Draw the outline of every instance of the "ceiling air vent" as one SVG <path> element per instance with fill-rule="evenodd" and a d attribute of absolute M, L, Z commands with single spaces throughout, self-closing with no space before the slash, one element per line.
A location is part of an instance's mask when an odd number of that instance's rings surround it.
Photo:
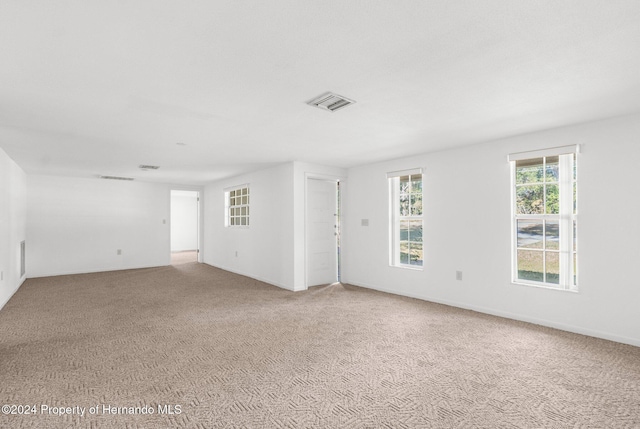
<path fill-rule="evenodd" d="M 332 111 L 332 112 L 348 106 L 355 103 L 355 101 L 339 95 L 332 93 L 328 92 L 319 97 L 318 97 L 307 103 L 308 104 L 325 110 Z"/>
<path fill-rule="evenodd" d="M 115 180 L 119 180 L 130 181 L 134 180 L 133 178 L 114 176 L 108 176 L 100 175 L 99 178 L 104 179 Z"/>
<path fill-rule="evenodd" d="M 156 170 L 160 168 L 159 166 L 149 165 L 139 165 L 139 168 L 143 170 Z"/>

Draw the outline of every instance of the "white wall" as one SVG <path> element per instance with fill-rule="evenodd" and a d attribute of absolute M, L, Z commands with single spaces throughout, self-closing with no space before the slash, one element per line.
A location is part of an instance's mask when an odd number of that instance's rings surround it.
<path fill-rule="evenodd" d="M 348 283 L 532 322 L 640 346 L 640 289 L 634 268 L 640 259 L 639 185 L 640 159 L 640 116 L 630 116 L 531 134 L 493 142 L 349 169 L 349 194 L 345 226 L 349 240 L 343 254 L 343 280 Z M 507 153 L 580 143 L 582 152 L 579 156 L 579 293 L 511 284 L 510 173 Z M 423 272 L 390 267 L 388 263 L 388 190 L 385 172 L 424 167 L 425 263 Z M 455 281 L 455 270 L 463 270 L 463 281 Z M 370 219 L 368 227 L 360 226 L 360 219 Z"/>
<path fill-rule="evenodd" d="M 342 178 L 346 177 L 346 170 L 342 169 L 298 162 L 293 162 L 210 184 L 205 187 L 205 220 L 204 261 L 208 264 L 267 282 L 291 290 L 306 290 L 305 269 L 305 198 L 307 177 Z M 224 189 L 246 183 L 250 184 L 250 228 L 224 228 Z"/>
<path fill-rule="evenodd" d="M 264 281 L 290 290 L 294 288 L 293 273 L 293 164 L 290 163 L 212 183 L 205 187 L 204 227 L 205 231 L 204 248 L 204 263 Z M 224 195 L 226 188 L 248 183 L 250 187 L 250 226 L 246 228 L 224 227 L 225 206 Z"/>
<path fill-rule="evenodd" d="M 20 276 L 20 243 L 26 239 L 26 173 L 0 148 L 0 273 L 0 308 L 2 308 L 23 282 L 26 276 Z M 26 259 L 26 269 L 29 270 L 29 260 Z M 27 248 L 31 245 L 26 242 Z"/>
<path fill-rule="evenodd" d="M 198 246 L 198 197 L 197 192 L 189 191 L 171 191 L 171 251 L 175 252 L 191 250 L 196 250 Z"/>
<path fill-rule="evenodd" d="M 28 200 L 27 207 L 28 240 L 27 259 L 29 266 L 28 277 L 34 277 L 168 265 L 170 261 L 170 237 L 169 224 L 170 196 L 169 185 L 131 181 L 120 181 L 91 178 L 77 178 L 29 175 L 27 179 Z M 117 255 L 117 249 L 122 249 L 122 255 Z"/>

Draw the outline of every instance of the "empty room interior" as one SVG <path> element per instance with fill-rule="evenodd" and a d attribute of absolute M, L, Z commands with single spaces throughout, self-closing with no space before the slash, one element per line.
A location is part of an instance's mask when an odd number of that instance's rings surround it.
<path fill-rule="evenodd" d="M 454 428 L 640 428 L 640 282 L 635 278 L 640 236 L 640 2 L 634 0 L 330 1 L 150 1 L 109 2 L 5 0 L 0 7 L 0 427 L 25 428 Z"/>

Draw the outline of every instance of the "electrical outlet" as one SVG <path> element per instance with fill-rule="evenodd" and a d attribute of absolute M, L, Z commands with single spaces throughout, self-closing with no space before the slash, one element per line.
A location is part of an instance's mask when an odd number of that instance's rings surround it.
<path fill-rule="evenodd" d="M 462 281 L 462 271 L 456 271 L 456 280 Z"/>
<path fill-rule="evenodd" d="M 4 272 L 2 271 L 0 271 L 0 281 L 2 281 L 4 277 Z"/>
<path fill-rule="evenodd" d="M 117 255 L 122 255 L 122 250 L 121 249 L 117 249 Z"/>
<path fill-rule="evenodd" d="M 235 257 L 238 257 L 238 251 L 235 251 Z"/>

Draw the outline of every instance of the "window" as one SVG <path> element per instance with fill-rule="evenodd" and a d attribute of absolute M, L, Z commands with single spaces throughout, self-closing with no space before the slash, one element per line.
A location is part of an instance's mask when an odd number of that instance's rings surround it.
<path fill-rule="evenodd" d="M 577 291 L 577 145 L 546 150 L 509 155 L 512 162 L 513 220 L 513 282 L 523 283 Z"/>
<path fill-rule="evenodd" d="M 422 169 L 416 169 L 399 172 L 388 173 L 390 200 L 390 265 L 399 267 L 422 268 L 423 264 L 423 202 Z"/>
<path fill-rule="evenodd" d="M 249 200 L 250 196 L 249 191 L 249 185 L 243 185 L 231 189 L 225 192 L 226 212 L 225 226 L 229 227 L 240 226 L 249 226 Z"/>

